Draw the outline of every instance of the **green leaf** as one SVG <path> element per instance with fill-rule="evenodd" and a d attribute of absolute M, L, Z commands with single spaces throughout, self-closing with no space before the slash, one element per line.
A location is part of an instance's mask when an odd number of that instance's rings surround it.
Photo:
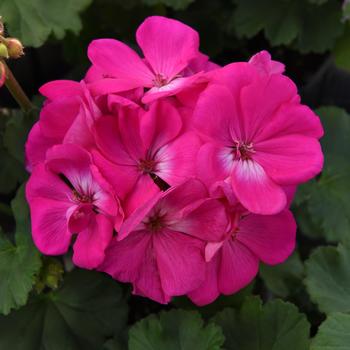
<path fill-rule="evenodd" d="M 350 38 L 350 25 L 347 25 L 345 30 L 343 34 L 337 41 L 334 49 L 333 52 L 335 63 L 338 67 L 344 69 L 348 71 L 350 71 L 350 44 L 349 46 Z M 350 8 L 350 3 L 348 5 Z"/>
<path fill-rule="evenodd" d="M 12 244 L 2 233 L 0 235 L 0 313 L 8 314 L 11 309 L 24 305 L 27 301 L 28 295 L 32 288 L 35 278 L 35 274 L 39 271 L 41 264 L 39 253 L 33 244 L 29 232 L 16 233 L 16 243 Z"/>
<path fill-rule="evenodd" d="M 208 305 L 200 307 L 200 311 L 201 315 L 206 318 L 211 317 L 219 311 L 227 307 L 239 307 L 244 301 L 247 296 L 252 294 L 254 286 L 254 281 L 247 286 L 236 293 L 231 295 L 220 295 L 215 301 Z M 187 296 L 183 296 L 181 297 L 177 297 L 173 299 L 173 303 L 179 308 L 189 310 L 197 310 L 198 308 Z"/>
<path fill-rule="evenodd" d="M 82 270 L 76 270 L 66 275 L 64 283 L 58 290 L 45 294 L 31 300 L 27 305 L 5 317 L 0 317 L 0 349 L 18 349 L 35 350 L 42 349 L 59 350 L 78 349 L 101 350 L 107 337 L 111 337 L 120 324 L 125 328 L 127 313 L 127 306 L 123 299 L 121 289 L 117 283 L 102 273 Z"/>
<path fill-rule="evenodd" d="M 24 165 L 24 149 L 28 134 L 35 121 L 38 119 L 38 112 L 36 109 L 28 113 L 24 113 L 18 110 L 12 110 L 11 114 L 7 122 L 6 127 L 3 138 L 4 145 L 8 152 L 12 156 Z"/>
<path fill-rule="evenodd" d="M 189 5 L 195 1 L 196 0 L 142 0 L 146 5 L 150 5 L 151 6 L 161 4 L 165 5 L 174 9 L 175 10 L 182 10 L 186 9 Z"/>
<path fill-rule="evenodd" d="M 282 44 L 287 45 L 291 44 L 303 53 L 310 52 L 323 52 L 333 47 L 336 38 L 342 34 L 343 29 L 341 5 L 335 0 L 331 0 L 323 3 L 313 4 L 305 0 L 301 1 L 287 0 L 263 0 L 259 1 L 253 0 L 234 0 L 237 4 L 237 8 L 233 18 L 233 23 L 237 33 L 240 37 L 244 36 L 250 38 L 263 30 L 266 37 L 274 47 Z"/>
<path fill-rule="evenodd" d="M 158 315 L 152 315 L 136 323 L 129 331 L 129 350 L 192 350 L 196 349 L 207 350 L 219 350 L 224 341 L 224 338 L 220 327 L 211 323 L 205 326 L 203 320 L 198 312 L 179 310 L 172 310 L 167 312 L 162 312 Z"/>
<path fill-rule="evenodd" d="M 8 194 L 15 190 L 18 184 L 24 181 L 26 177 L 26 173 L 23 168 L 23 165 L 19 161 L 9 154 L 7 150 L 3 149 L 0 145 L 0 165 L 1 163 L 0 172 L 0 193 Z"/>
<path fill-rule="evenodd" d="M 274 300 L 269 302 L 263 306 L 259 298 L 256 297 L 246 298 L 246 300 L 239 311 L 231 308 L 226 309 L 216 315 L 213 320 L 222 327 L 226 340 L 224 345 L 227 350 L 303 350 L 309 349 L 309 341 L 308 336 L 310 327 L 305 315 L 300 313 L 295 305 L 279 300 Z"/>
<path fill-rule="evenodd" d="M 24 305 L 27 301 L 29 292 L 30 292 L 35 281 L 35 275 L 39 272 L 41 265 L 40 255 L 33 243 L 31 237 L 29 223 L 29 211 L 24 196 L 24 186 L 19 188 L 15 199 L 10 203 L 16 220 L 16 226 L 15 245 L 11 242 L 0 232 L 0 313 L 7 314 L 14 308 Z"/>
<path fill-rule="evenodd" d="M 25 195 L 25 184 L 22 184 L 17 191 L 15 198 L 11 201 L 11 206 L 16 223 L 16 231 L 19 232 L 29 232 L 31 231 L 30 222 L 30 216 L 29 207 L 26 200 Z"/>
<path fill-rule="evenodd" d="M 2 0 L 0 3 L 0 12 L 4 20 L 8 27 L 11 36 L 17 37 L 22 41 L 24 45 L 29 46 L 39 47 L 47 40 L 50 34 L 54 34 L 59 39 L 63 39 L 66 31 L 71 31 L 78 34 L 81 29 L 81 22 L 78 14 L 85 9 L 90 4 L 92 0 L 63 0 L 59 1 L 55 0 Z"/>
<path fill-rule="evenodd" d="M 301 282 L 304 274 L 304 268 L 299 255 L 296 251 L 295 253 L 288 258 L 284 263 L 274 266 L 270 266 L 262 264 L 260 268 L 260 275 L 263 280 L 270 291 L 276 295 L 285 298 L 295 293 L 299 290 L 301 286 Z"/>
<path fill-rule="evenodd" d="M 315 239 L 321 235 L 329 242 L 335 242 L 340 241 L 346 237 L 350 229 L 350 201 L 348 200 L 350 189 L 350 150 L 348 146 L 350 142 L 350 116 L 342 109 L 335 107 L 324 107 L 317 110 L 325 131 L 325 135 L 321 140 L 322 147 L 324 152 L 325 160 L 323 172 L 318 181 L 314 180 L 306 184 L 301 186 L 301 192 L 298 192 L 298 204 L 306 207 L 306 211 L 300 211 L 297 220 L 303 224 L 308 224 L 307 229 L 315 229 Z M 306 231 L 304 232 L 309 236 L 312 236 Z"/>
<path fill-rule="evenodd" d="M 317 304 L 320 310 L 326 313 L 339 311 L 346 312 L 350 312 L 350 249 L 348 245 L 343 244 L 339 244 L 338 247 L 319 247 L 312 253 L 306 264 L 306 273 L 305 284 L 312 300 Z"/>
<path fill-rule="evenodd" d="M 342 313 L 333 313 L 327 317 L 326 321 L 323 322 L 320 327 L 317 334 L 313 340 L 311 344 L 310 350 L 349 350 L 350 346 L 350 315 Z"/>

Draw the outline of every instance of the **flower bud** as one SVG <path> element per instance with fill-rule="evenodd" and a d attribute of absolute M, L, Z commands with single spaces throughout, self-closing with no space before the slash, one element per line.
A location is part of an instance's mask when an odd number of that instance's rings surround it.
<path fill-rule="evenodd" d="M 6 42 L 7 44 L 7 48 L 9 57 L 12 58 L 16 59 L 23 55 L 24 54 L 23 50 L 23 46 L 21 42 L 18 39 L 14 38 L 7 38 Z"/>
<path fill-rule="evenodd" d="M 6 45 L 4 43 L 0 42 L 0 58 L 8 58 L 9 56 L 8 50 Z"/>
<path fill-rule="evenodd" d="M 1 88 L 4 84 L 6 79 L 6 72 L 4 64 L 1 61 L 0 63 L 0 86 Z"/>

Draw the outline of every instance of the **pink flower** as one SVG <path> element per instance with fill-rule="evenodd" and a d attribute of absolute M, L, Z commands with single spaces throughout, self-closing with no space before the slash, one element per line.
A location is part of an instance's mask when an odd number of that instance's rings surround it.
<path fill-rule="evenodd" d="M 132 283 L 134 287 L 134 294 L 143 295 L 162 303 L 167 303 L 172 296 L 185 294 L 196 288 L 204 281 L 206 269 L 204 257 L 204 247 L 206 241 L 221 241 L 226 230 L 228 222 L 224 207 L 218 200 L 208 198 L 207 190 L 200 181 L 192 179 L 183 184 L 158 194 L 148 202 L 139 208 L 126 220 L 121 228 L 118 239 L 114 238 L 106 253 L 106 258 L 99 269 L 108 273 L 118 280 Z"/>
<path fill-rule="evenodd" d="M 199 52 L 199 40 L 198 33 L 186 25 L 175 20 L 157 16 L 153 16 L 146 19 L 139 27 L 136 34 L 137 43 L 141 48 L 145 59 L 140 58 L 134 51 L 122 42 L 111 39 L 101 39 L 93 41 L 89 46 L 88 55 L 92 63 L 106 78 L 89 85 L 91 89 L 97 95 L 130 90 L 141 87 L 149 89 L 141 101 L 148 103 L 160 97 L 174 95 L 185 88 L 202 81 L 204 78 L 201 72 L 215 68 L 208 61 L 208 57 Z"/>
<path fill-rule="evenodd" d="M 257 70 L 262 74 L 269 75 L 276 74 L 280 74 L 284 73 L 285 68 L 284 64 L 281 63 L 277 61 L 272 60 L 270 55 L 267 51 L 263 50 L 252 56 L 248 62 L 256 67 Z"/>
<path fill-rule="evenodd" d="M 197 171 L 199 175 L 205 173 L 212 183 L 226 179 L 230 182 L 234 193 L 240 202 L 251 212 L 258 214 L 275 214 L 286 208 L 287 198 L 281 186 L 297 185 L 310 179 L 319 173 L 323 164 L 323 156 L 318 139 L 322 136 L 323 132 L 319 119 L 309 108 L 301 104 L 295 86 L 290 79 L 280 74 L 264 75 L 250 63 L 236 63 L 221 69 L 216 75 L 215 80 L 201 95 L 194 113 L 194 122 L 197 129 L 207 141 L 198 152 Z"/>
<path fill-rule="evenodd" d="M 145 112 L 141 109 L 131 109 L 127 108 L 121 109 L 118 116 L 104 116 L 97 121 L 95 127 L 95 136 L 97 145 L 104 157 L 97 153 L 94 157 L 96 163 L 104 176 L 115 188 L 120 198 L 126 198 L 125 211 L 129 213 L 159 192 L 159 188 L 155 183 L 155 179 L 160 180 L 171 186 L 179 184 L 195 175 L 195 162 L 200 143 L 195 133 L 191 132 L 182 133 L 182 120 L 175 107 L 169 102 L 163 100 L 152 103 L 149 111 Z"/>
<path fill-rule="evenodd" d="M 254 278 L 258 271 L 260 260 L 269 265 L 273 265 L 284 262 L 294 250 L 295 244 L 296 224 L 292 214 L 289 210 L 285 210 L 278 214 L 271 216 L 265 216 L 253 214 L 242 216 L 240 212 L 232 213 L 232 225 L 225 239 L 221 242 L 217 243 L 213 242 L 206 245 L 206 259 L 208 262 L 205 282 L 197 289 L 188 294 L 191 300 L 198 305 L 204 305 L 212 302 L 221 294 L 229 295 L 238 291 L 250 283 Z"/>
<path fill-rule="evenodd" d="M 33 239 L 36 245 L 42 253 L 50 255 L 59 255 L 67 252 L 73 235 L 78 234 L 73 247 L 74 251 L 73 262 L 78 266 L 90 269 L 98 266 L 104 258 L 104 252 L 112 237 L 114 225 L 119 228 L 122 217 L 121 210 L 113 191 L 92 163 L 89 154 L 78 146 L 66 144 L 52 147 L 47 153 L 46 162 L 38 164 L 34 169 L 26 188 L 26 195 L 31 210 L 32 230 Z"/>
<path fill-rule="evenodd" d="M 46 152 L 51 146 L 63 143 L 74 143 L 86 147 L 93 146 L 93 138 L 90 130 L 95 119 L 98 119 L 101 113 L 83 82 L 79 83 L 74 81 L 64 80 L 58 80 L 46 84 L 40 88 L 40 91 L 47 99 L 40 113 L 40 120 L 35 124 L 30 132 L 26 145 L 26 165 L 28 171 L 32 171 L 33 167 L 44 160 Z"/>

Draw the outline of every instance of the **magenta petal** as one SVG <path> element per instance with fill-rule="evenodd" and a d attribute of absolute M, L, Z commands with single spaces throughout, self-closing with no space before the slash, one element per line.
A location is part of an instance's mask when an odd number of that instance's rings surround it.
<path fill-rule="evenodd" d="M 73 96 L 67 96 L 69 97 L 64 97 L 45 104 L 40 113 L 40 122 L 41 130 L 44 136 L 52 138 L 56 138 L 62 140 L 66 134 L 69 128 L 80 111 L 81 101 L 80 97 Z"/>
<path fill-rule="evenodd" d="M 218 279 L 220 292 L 227 295 L 233 294 L 248 285 L 254 278 L 258 272 L 259 260 L 251 251 L 238 241 L 228 240 L 223 246 L 221 252 L 221 259 Z"/>
<path fill-rule="evenodd" d="M 232 184 L 233 190 L 239 200 L 245 208 L 254 213 L 268 215 L 275 214 L 284 209 L 287 203 L 286 195 L 281 187 L 272 181 L 261 166 L 256 162 L 249 160 L 245 161 L 235 161 L 232 174 Z"/>
<path fill-rule="evenodd" d="M 216 255 L 211 262 L 206 264 L 206 277 L 204 282 L 200 286 L 200 287 L 189 293 L 188 292 L 188 297 L 198 306 L 203 306 L 211 303 L 219 296 L 220 292 L 218 286 L 218 274 L 220 258 Z"/>
<path fill-rule="evenodd" d="M 139 27 L 136 34 L 137 41 L 142 50 L 147 61 L 151 66 L 155 74 L 161 74 L 170 79 L 180 72 L 186 67 L 190 60 L 198 54 L 199 40 L 198 33 L 186 25 L 176 20 L 158 16 L 153 16 L 147 18 Z"/>
<path fill-rule="evenodd" d="M 205 241 L 219 241 L 223 240 L 227 230 L 228 220 L 224 206 L 220 201 L 213 199 L 206 199 L 203 203 L 193 210 L 180 220 L 171 226 L 173 230 L 185 233 Z"/>
<path fill-rule="evenodd" d="M 169 298 L 164 293 L 161 286 L 159 274 L 152 243 L 152 235 L 144 231 L 138 231 L 133 233 L 123 240 L 119 242 L 114 238 L 106 251 L 106 257 L 99 269 L 108 273 L 114 278 L 122 282 L 131 282 L 134 286 L 134 294 L 146 296 L 162 303 L 168 302 Z"/>
<path fill-rule="evenodd" d="M 230 91 L 224 86 L 212 84 L 202 93 L 199 99 L 193 115 L 194 120 L 194 124 L 198 131 L 211 138 L 216 142 L 220 143 L 226 146 L 232 145 L 234 139 L 240 139 L 241 134 L 241 122 L 239 116 L 238 109 L 239 107 Z"/>
<path fill-rule="evenodd" d="M 80 83 L 75 81 L 67 80 L 55 80 L 57 81 L 52 81 L 45 84 L 38 90 L 44 96 L 51 100 L 52 100 L 64 97 L 71 97 L 75 95 L 82 96 L 82 88 Z"/>
<path fill-rule="evenodd" d="M 201 147 L 198 153 L 197 160 L 197 177 L 201 180 L 206 184 L 208 188 L 214 183 L 225 179 L 229 176 L 232 170 L 233 163 L 233 159 L 231 150 L 227 147 L 217 146 L 212 143 L 207 143 Z"/>
<path fill-rule="evenodd" d="M 73 259 L 74 264 L 82 268 L 91 269 L 95 268 L 101 264 L 105 256 L 105 250 L 111 240 L 113 232 L 113 224 L 109 219 L 102 215 L 93 215 L 87 228 L 79 233 L 73 247 L 74 250 Z"/>
<path fill-rule="evenodd" d="M 30 205 L 31 198 L 45 198 L 68 203 L 71 203 L 70 199 L 72 194 L 72 191 L 69 186 L 64 183 L 57 175 L 48 170 L 46 166 L 42 163 L 39 163 L 34 169 L 27 183 L 26 188 L 26 198 Z"/>
<path fill-rule="evenodd" d="M 145 149 L 148 149 L 152 155 L 156 153 L 158 149 L 165 145 L 175 138 L 180 132 L 182 125 L 181 117 L 175 107 L 169 101 L 160 101 L 152 104 L 148 112 L 143 115 L 140 120 L 140 133 Z"/>
<path fill-rule="evenodd" d="M 237 240 L 246 246 L 264 262 L 271 265 L 280 263 L 286 260 L 293 251 L 295 247 L 296 224 L 291 211 L 285 210 L 277 215 L 269 216 L 256 215 L 252 214 L 247 216 L 240 221 L 239 231 L 237 234 Z"/>
<path fill-rule="evenodd" d="M 128 199 L 133 203 L 131 204 L 127 204 L 125 211 L 132 214 L 124 221 L 122 226 L 118 235 L 118 240 L 121 240 L 128 236 L 141 222 L 145 217 L 151 210 L 164 194 L 155 186 L 153 187 L 149 186 L 154 182 L 147 176 L 143 176 L 139 179 L 139 183 L 136 189 L 132 194 L 132 198 Z"/>
<path fill-rule="evenodd" d="M 187 132 L 176 139 L 172 142 L 159 149 L 155 157 L 157 163 L 156 174 L 171 186 L 180 184 L 186 180 L 196 175 L 196 160 L 197 154 L 201 145 L 200 139 L 198 137 L 194 132 Z"/>
<path fill-rule="evenodd" d="M 75 209 L 71 214 L 68 220 L 68 227 L 69 231 L 73 234 L 79 233 L 87 228 L 91 220 L 91 218 L 94 214 L 93 213 L 93 206 L 90 204 L 79 204 L 81 205 L 77 205 Z"/>
<path fill-rule="evenodd" d="M 67 220 L 69 217 L 69 213 L 74 210 L 72 203 L 53 200 L 45 198 L 35 198 L 29 200 L 29 204 L 31 213 L 32 233 L 33 239 L 37 247 L 43 254 L 52 255 L 59 255 L 67 252 L 71 239 L 71 234 L 68 229 L 67 224 Z"/>
<path fill-rule="evenodd" d="M 49 148 L 55 144 L 60 142 L 61 140 L 46 137 L 42 134 L 39 122 L 36 122 L 32 128 L 28 136 L 27 141 L 25 145 L 26 169 L 31 172 L 35 166 L 39 163 L 44 161 L 46 153 Z"/>
<path fill-rule="evenodd" d="M 277 61 L 275 61 L 271 59 L 271 55 L 265 50 L 263 50 L 254 55 L 250 58 L 249 63 L 255 66 L 260 73 L 268 75 L 277 74 L 283 74 L 285 70 L 285 65 Z"/>
<path fill-rule="evenodd" d="M 105 158 L 97 151 L 92 151 L 93 160 L 103 177 L 111 184 L 114 189 L 115 193 L 122 199 L 129 193 L 134 186 L 139 177 L 139 173 L 135 166 L 123 165 L 119 165 L 111 162 Z"/>
<path fill-rule="evenodd" d="M 266 140 L 273 137 L 279 137 L 294 134 L 298 134 L 319 139 L 323 134 L 323 129 L 319 118 L 309 107 L 299 104 L 289 103 L 281 106 L 271 119 L 267 126 L 261 131 L 259 133 L 255 139 L 255 142 Z"/>
<path fill-rule="evenodd" d="M 153 74 L 136 53 L 136 52 L 120 41 L 111 39 L 99 39 L 91 42 L 88 49 L 88 55 L 91 62 L 100 69 L 103 73 L 115 78 L 119 78 L 123 80 L 128 80 L 132 83 L 134 88 L 141 86 L 151 87 L 152 85 Z"/>
<path fill-rule="evenodd" d="M 197 288 L 205 280 L 205 263 L 203 255 L 204 248 L 204 244 L 199 240 L 174 231 L 166 230 L 161 230 L 154 239 L 154 245 L 162 287 L 166 294 L 173 296 L 185 294 Z"/>
<path fill-rule="evenodd" d="M 265 170 L 268 175 L 275 181 L 280 184 L 298 184 L 307 181 L 316 175 L 322 170 L 323 162 L 323 156 L 321 146 L 317 139 L 300 135 L 288 135 L 263 141 L 255 144 L 255 153 L 253 157 Z"/>

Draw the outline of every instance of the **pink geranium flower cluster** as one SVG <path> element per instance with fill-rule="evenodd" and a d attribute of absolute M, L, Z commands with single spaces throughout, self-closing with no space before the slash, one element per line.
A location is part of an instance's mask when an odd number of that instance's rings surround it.
<path fill-rule="evenodd" d="M 42 253 L 52 255 L 65 254 L 72 246 L 74 264 L 83 268 L 105 271 L 117 280 L 131 283 L 135 294 L 145 296 L 162 303 L 168 303 L 173 296 L 188 295 L 198 306 L 210 303 L 221 294 L 232 294 L 248 284 L 256 276 L 260 261 L 271 265 L 283 262 L 294 250 L 296 225 L 289 208 L 296 186 L 319 174 L 324 158 L 318 141 L 323 132 L 319 119 L 308 107 L 302 105 L 294 83 L 284 75 L 284 65 L 272 60 L 266 51 L 260 52 L 247 62 L 238 62 L 221 67 L 209 61 L 208 57 L 199 51 L 199 39 L 196 31 L 177 21 L 161 17 L 149 17 L 138 28 L 136 37 L 142 56 L 118 40 L 102 39 L 93 41 L 87 50 L 92 66 L 82 81 L 54 81 L 43 86 L 40 91 L 46 98 L 39 120 L 30 132 L 26 146 L 27 167 L 31 174 L 26 190 L 31 212 L 33 239 Z"/>

